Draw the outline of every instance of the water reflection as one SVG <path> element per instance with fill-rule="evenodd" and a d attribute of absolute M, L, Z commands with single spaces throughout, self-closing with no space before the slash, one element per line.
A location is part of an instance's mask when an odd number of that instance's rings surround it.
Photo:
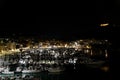
<path fill-rule="evenodd" d="M 108 72 L 109 70 L 109 66 L 105 66 L 101 67 L 101 70 L 105 71 L 103 72 Z"/>
<path fill-rule="evenodd" d="M 108 58 L 108 52 L 109 51 L 105 50 L 105 57 Z"/>

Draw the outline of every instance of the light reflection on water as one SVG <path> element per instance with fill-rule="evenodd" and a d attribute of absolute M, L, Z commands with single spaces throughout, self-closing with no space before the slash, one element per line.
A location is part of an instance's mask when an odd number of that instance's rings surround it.
<path fill-rule="evenodd" d="M 105 66 L 101 67 L 101 70 L 105 71 L 103 72 L 108 72 L 109 70 L 109 66 Z"/>

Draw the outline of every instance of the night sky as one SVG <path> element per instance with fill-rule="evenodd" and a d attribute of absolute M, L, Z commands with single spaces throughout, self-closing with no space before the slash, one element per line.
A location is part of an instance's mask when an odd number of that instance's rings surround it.
<path fill-rule="evenodd" d="M 18 36 L 37 36 L 47 38 L 68 39 L 90 38 L 106 39 L 108 38 L 112 39 L 117 33 L 118 35 L 120 28 L 119 30 L 120 17 L 119 13 L 120 5 L 119 7 L 120 1 L 116 0 L 109 2 L 106 0 L 98 0 L 94 3 L 86 3 L 86 1 L 82 3 L 82 2 L 79 4 L 77 4 L 73 7 L 66 7 L 71 5 L 67 4 L 69 5 L 64 4 L 61 8 L 61 5 L 57 4 L 54 5 L 46 3 L 42 5 L 37 3 L 38 2 L 22 2 L 18 1 L 14 2 L 15 1 L 11 1 L 3 0 L 5 1 L 1 1 L 0 6 L 2 15 L 1 13 L 0 17 L 1 21 L 0 22 L 0 36 L 10 36 L 14 34 Z M 102 27 L 98 26 L 102 23 L 109 23 L 110 25 L 106 27 Z M 65 16 L 49 16 L 50 15 L 57 15 L 58 13 L 61 14 L 65 14 Z M 72 12 L 79 16 L 68 16 L 72 14 Z M 47 16 L 43 16 L 44 12 Z M 84 6 L 80 5 L 83 4 L 84 4 Z M 117 28 L 116 26 L 117 24 Z"/>
<path fill-rule="evenodd" d="M 9 15 L 9 20 L 5 20 L 6 22 L 5 24 L 1 24 L 2 28 L 1 30 L 0 30 L 2 34 L 6 34 L 11 33 L 19 34 L 24 36 L 25 35 L 30 36 L 34 36 L 47 37 L 47 36 L 52 38 L 56 37 L 54 38 L 75 38 L 79 37 L 84 38 L 88 38 L 85 36 L 89 36 L 88 37 L 94 34 L 95 33 L 97 28 L 95 23 L 94 16 L 31 16 L 33 17 L 26 16 L 28 17 L 24 16 L 20 17 L 16 16 L 16 17 L 11 16 L 11 18 Z M 12 20 L 10 20 L 11 19 L 12 17 Z"/>

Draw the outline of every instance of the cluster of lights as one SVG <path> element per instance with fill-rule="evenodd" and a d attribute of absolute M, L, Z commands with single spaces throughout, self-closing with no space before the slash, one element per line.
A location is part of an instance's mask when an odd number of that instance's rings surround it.
<path fill-rule="evenodd" d="M 56 43 L 56 41 L 53 42 L 57 44 L 51 44 L 51 42 L 47 41 L 44 45 L 44 42 L 41 42 L 37 44 L 39 45 L 35 45 L 31 47 L 30 46 L 24 47 L 22 47 L 24 46 L 20 44 L 20 48 L 16 49 L 5 50 L 1 50 L 0 53 L 0 55 L 6 54 L 10 54 L 18 52 L 21 52 L 21 48 L 23 52 L 24 51 L 25 51 L 31 48 L 37 49 L 38 48 L 49 48 L 47 49 L 52 48 L 75 48 L 75 50 L 80 50 L 84 48 L 89 49 L 91 49 L 91 45 L 88 43 L 94 43 L 92 42 L 96 43 L 96 41 L 92 40 L 76 40 L 78 41 L 73 41 L 69 43 L 65 43 L 61 42 Z M 105 40 L 105 42 L 108 42 L 108 40 Z M 101 42 L 102 43 L 101 41 L 97 41 L 97 42 Z"/>

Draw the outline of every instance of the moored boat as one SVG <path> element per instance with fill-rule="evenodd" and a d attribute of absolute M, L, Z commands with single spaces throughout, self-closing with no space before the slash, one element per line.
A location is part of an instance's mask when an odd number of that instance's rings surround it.
<path fill-rule="evenodd" d="M 2 73 L 3 74 L 14 74 L 14 71 L 10 71 L 10 68 L 7 66 Z"/>
<path fill-rule="evenodd" d="M 48 68 L 48 72 L 53 73 L 63 72 L 65 70 L 63 68 L 57 67 L 55 68 Z"/>

